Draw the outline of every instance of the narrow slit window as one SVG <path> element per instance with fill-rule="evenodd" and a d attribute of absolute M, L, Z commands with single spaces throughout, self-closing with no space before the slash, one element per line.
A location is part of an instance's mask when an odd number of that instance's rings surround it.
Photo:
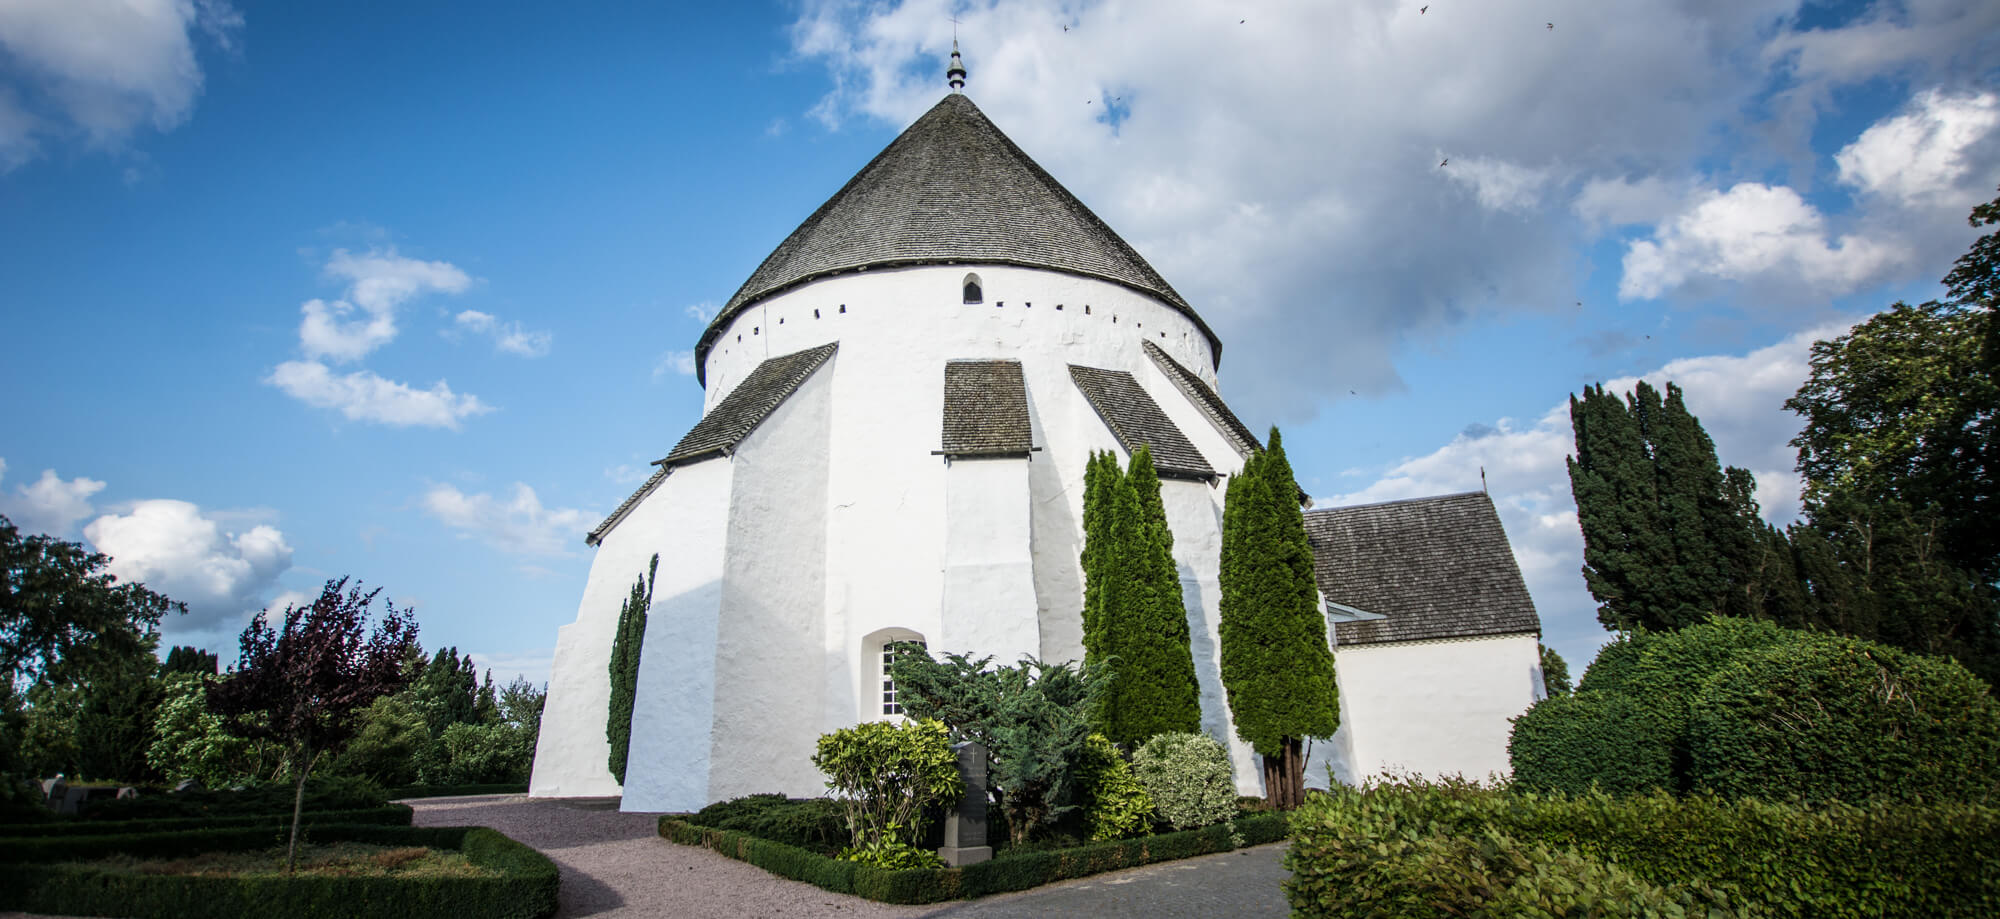
<path fill-rule="evenodd" d="M 983 287 L 980 279 L 976 273 L 970 273 L 965 276 L 963 283 L 963 302 L 967 304 L 974 304 L 983 302 Z"/>

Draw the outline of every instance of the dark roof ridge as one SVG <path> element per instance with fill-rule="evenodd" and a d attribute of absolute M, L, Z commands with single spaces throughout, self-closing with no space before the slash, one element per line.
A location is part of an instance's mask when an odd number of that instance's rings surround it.
<path fill-rule="evenodd" d="M 1188 303 L 1140 254 L 992 123 L 967 96 L 955 93 L 944 97 L 857 172 L 771 252 L 711 321 L 695 347 L 698 378 L 705 384 L 705 358 L 727 324 L 749 307 L 783 291 L 830 275 L 877 266 L 942 264 L 997 264 L 1048 269 L 1115 283 L 1156 298 L 1188 317 L 1210 341 L 1213 359 L 1219 364 L 1221 341 Z"/>
<path fill-rule="evenodd" d="M 1379 501 L 1359 504 L 1319 507 L 1306 511 L 1307 514 L 1320 514 L 1401 504 L 1436 501 L 1453 498 L 1484 496 L 1490 500 L 1490 492 L 1474 490 L 1462 492 Z"/>

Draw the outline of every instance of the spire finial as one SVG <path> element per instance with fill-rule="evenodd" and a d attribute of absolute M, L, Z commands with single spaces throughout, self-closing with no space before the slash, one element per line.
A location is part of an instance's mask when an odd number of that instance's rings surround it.
<path fill-rule="evenodd" d="M 954 36 L 950 66 L 947 72 L 947 80 L 954 94 L 960 92 L 965 84 L 967 73 L 963 65 L 956 38 Z"/>

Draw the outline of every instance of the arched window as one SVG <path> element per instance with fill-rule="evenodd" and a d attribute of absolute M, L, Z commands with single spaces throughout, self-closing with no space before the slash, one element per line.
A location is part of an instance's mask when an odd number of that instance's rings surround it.
<path fill-rule="evenodd" d="M 965 277 L 963 283 L 963 302 L 969 304 L 979 303 L 983 302 L 983 291 L 980 279 L 976 273 L 968 273 Z"/>
<path fill-rule="evenodd" d="M 895 646 L 904 643 L 914 644 L 921 648 L 926 646 L 925 638 L 920 634 L 906 629 L 887 629 L 870 637 L 872 681 L 879 684 L 879 699 L 870 702 L 870 708 L 885 717 L 899 716 L 903 714 L 901 698 L 890 672 L 890 667 L 894 660 Z"/>

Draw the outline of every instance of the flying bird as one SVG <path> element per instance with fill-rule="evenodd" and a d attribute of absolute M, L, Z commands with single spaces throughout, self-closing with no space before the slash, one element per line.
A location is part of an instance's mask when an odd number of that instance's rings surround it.
<path fill-rule="evenodd" d="M 1064 32 L 1068 32 L 1069 31 L 1069 27 L 1065 24 L 1062 28 Z"/>
<path fill-rule="evenodd" d="M 1447 165 L 1449 161 L 1449 157 L 1445 157 L 1439 164 L 1439 168 L 1443 168 Z"/>
<path fill-rule="evenodd" d="M 1552 22 L 1547 22 L 1549 23 L 1545 23 L 1547 30 L 1553 30 L 1554 26 Z"/>
<path fill-rule="evenodd" d="M 1427 5 L 1420 8 L 1420 15 L 1426 14 L 1428 9 Z"/>

